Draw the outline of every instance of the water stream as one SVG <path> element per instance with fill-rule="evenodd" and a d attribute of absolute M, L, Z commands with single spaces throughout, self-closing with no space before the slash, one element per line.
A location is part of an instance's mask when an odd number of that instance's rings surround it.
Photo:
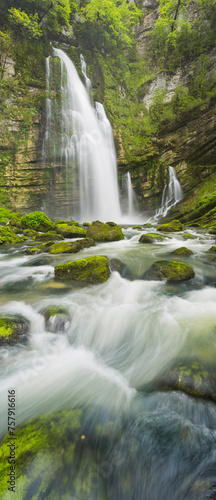
<path fill-rule="evenodd" d="M 169 178 L 167 183 L 164 187 L 162 195 L 161 206 L 156 212 L 154 217 L 157 221 L 158 218 L 165 217 L 170 209 L 175 206 L 178 202 L 180 202 L 183 197 L 183 192 L 179 181 L 176 173 L 173 167 L 169 165 Z"/>
<path fill-rule="evenodd" d="M 208 250 L 214 243 L 213 236 L 189 229 L 194 239 L 185 239 L 182 232 L 175 235 L 168 235 L 160 244 L 142 245 L 138 241 L 141 234 L 150 230 L 137 231 L 125 226 L 123 241 L 99 244 L 78 254 L 52 256 L 47 254 L 32 256 L 22 255 L 23 248 L 11 247 L 0 252 L 0 313 L 20 313 L 30 321 L 30 333 L 27 340 L 12 347 L 1 347 L 0 380 L 0 426 L 1 434 L 6 433 L 7 392 L 9 388 L 15 389 L 17 396 L 17 425 L 37 415 L 60 408 L 84 407 L 89 419 L 88 429 L 90 433 L 91 423 L 107 413 L 120 425 L 119 438 L 112 447 L 104 450 L 104 461 L 98 473 L 103 478 L 106 463 L 106 477 L 109 487 L 102 492 L 95 486 L 91 496 L 80 495 L 77 500 L 91 499 L 102 500 L 185 500 L 214 498 L 216 470 L 216 406 L 213 402 L 194 398 L 184 393 L 175 391 L 159 392 L 148 390 L 149 385 L 175 362 L 182 359 L 203 361 L 216 365 L 216 274 L 215 263 L 208 259 Z M 82 258 L 91 255 L 106 255 L 109 259 L 117 257 L 129 267 L 135 279 L 124 279 L 116 270 L 105 284 L 98 285 L 81 285 L 54 281 L 54 266 L 58 263 Z M 155 260 L 171 259 L 170 252 L 183 244 L 194 252 L 185 262 L 190 263 L 195 271 L 195 277 L 192 281 L 176 285 L 142 279 L 143 274 Z M 71 321 L 67 333 L 52 333 L 46 330 L 42 309 L 49 305 L 61 305 L 67 308 Z M 66 493 L 62 482 L 62 497 Z M 127 489 L 121 487 L 125 480 Z"/>

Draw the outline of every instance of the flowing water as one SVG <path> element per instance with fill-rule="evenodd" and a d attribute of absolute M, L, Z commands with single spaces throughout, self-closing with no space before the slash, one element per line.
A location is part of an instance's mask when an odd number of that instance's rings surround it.
<path fill-rule="evenodd" d="M 125 193 L 126 197 L 126 201 L 125 214 L 127 216 L 127 220 L 129 220 L 129 221 L 135 217 L 136 217 L 135 203 L 136 197 L 132 184 L 130 172 L 128 172 L 124 175 L 123 182 L 123 189 Z"/>
<path fill-rule="evenodd" d="M 196 399 L 182 392 L 157 392 L 149 388 L 152 382 L 174 363 L 180 360 L 199 360 L 212 366 L 216 364 L 216 275 L 215 262 L 208 259 L 208 250 L 214 243 L 213 236 L 189 229 L 194 239 L 185 240 L 182 232 L 175 235 L 168 235 L 160 244 L 142 245 L 138 241 L 141 234 L 150 230 L 139 231 L 124 227 L 124 241 L 98 244 L 75 255 L 60 255 L 54 256 L 43 254 L 32 256 L 22 255 L 23 248 L 11 247 L 5 250 L 1 249 L 0 313 L 20 313 L 30 321 L 30 333 L 27 341 L 8 347 L 1 347 L 0 382 L 0 424 L 1 434 L 7 433 L 7 389 L 15 389 L 17 396 L 16 425 L 20 424 L 35 416 L 61 408 L 84 408 L 88 419 L 88 432 L 91 433 L 91 424 L 106 415 L 119 426 L 118 439 L 108 447 L 104 446 L 104 461 L 98 465 L 97 475 L 108 483 L 103 493 L 95 485 L 91 495 L 82 493 L 78 498 L 66 497 L 75 500 L 188 500 L 214 498 L 216 479 L 216 406 L 213 402 L 202 399 Z M 84 285 L 54 281 L 54 266 L 59 263 L 82 258 L 91 255 L 105 255 L 110 259 L 116 257 L 127 265 L 135 279 L 125 279 L 115 270 L 106 283 L 98 285 Z M 195 253 L 184 262 L 190 263 L 195 271 L 195 278 L 189 282 L 176 285 L 142 279 L 143 274 L 155 260 L 171 259 L 170 252 L 184 244 Z M 63 306 L 68 310 L 71 321 L 66 333 L 52 333 L 46 330 L 42 309 L 49 305 Z M 66 498 L 65 493 L 63 481 L 61 498 Z"/>
<path fill-rule="evenodd" d="M 161 203 L 161 207 L 157 210 L 155 215 L 154 218 L 157 219 L 161 217 L 165 217 L 170 209 L 176 205 L 183 197 L 183 192 L 179 181 L 177 177 L 177 175 L 173 167 L 169 166 L 169 178 L 168 183 L 164 186 Z"/>

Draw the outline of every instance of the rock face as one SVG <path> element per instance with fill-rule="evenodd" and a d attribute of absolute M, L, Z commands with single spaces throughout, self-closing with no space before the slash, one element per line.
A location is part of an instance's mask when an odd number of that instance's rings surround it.
<path fill-rule="evenodd" d="M 90 283 L 101 283 L 105 282 L 110 277 L 110 271 L 108 261 L 106 257 L 98 256 L 94 257 L 90 257 L 83 259 L 63 264 L 57 265 L 55 268 L 55 277 L 59 279 L 65 280 L 76 281 L 82 281 Z"/>
<path fill-rule="evenodd" d="M 183 281 L 193 278 L 195 274 L 193 268 L 184 263 L 173 261 L 158 261 L 153 264 L 149 270 L 145 273 L 144 278 L 148 280 L 152 280 L 161 281 L 166 280 L 174 282 Z"/>
<path fill-rule="evenodd" d="M 88 227 L 87 232 L 87 236 L 95 241 L 105 242 L 112 241 L 117 241 L 123 239 L 124 239 L 124 235 L 123 235 L 121 227 L 118 225 L 109 225 L 109 223 L 105 223 L 105 224 L 99 221 L 95 221 Z"/>
<path fill-rule="evenodd" d="M 0 345 L 8 344 L 12 345 L 18 342 L 29 332 L 29 323 L 26 319 L 21 316 L 17 315 L 6 315 L 4 316 L 0 316 Z"/>

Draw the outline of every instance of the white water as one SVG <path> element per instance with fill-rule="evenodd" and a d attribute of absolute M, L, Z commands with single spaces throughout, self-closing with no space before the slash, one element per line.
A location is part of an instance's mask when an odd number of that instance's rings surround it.
<path fill-rule="evenodd" d="M 124 177 L 123 182 L 123 189 L 125 190 L 126 196 L 126 202 L 125 215 L 127 215 L 129 219 L 130 221 L 132 217 L 137 215 L 136 212 L 134 203 L 135 201 L 135 193 L 133 188 L 132 185 L 130 172 L 127 172 Z"/>
<path fill-rule="evenodd" d="M 44 147 L 46 159 L 50 154 L 54 162 L 66 167 L 66 184 L 71 186 L 71 193 L 66 193 L 74 202 L 76 212 L 70 215 L 82 221 L 87 220 L 99 219 L 104 221 L 109 220 L 120 220 L 121 214 L 117 176 L 117 169 L 115 151 L 111 127 L 102 104 L 96 103 L 96 111 L 91 105 L 89 96 L 90 82 L 86 74 L 86 65 L 82 57 L 82 71 L 84 75 L 88 91 L 84 87 L 72 62 L 61 49 L 53 49 L 54 55 L 61 60 L 61 97 L 60 102 L 51 94 L 49 77 L 54 73 L 49 69 L 53 58 L 48 58 L 47 65 L 47 110 L 48 114 L 46 121 L 47 127 Z M 61 106 L 59 111 L 58 106 Z"/>
<path fill-rule="evenodd" d="M 169 179 L 167 184 L 165 185 L 162 196 L 161 207 L 157 210 L 155 215 L 154 218 L 165 217 L 170 209 L 178 203 L 183 197 L 183 192 L 179 181 L 178 180 L 176 173 L 173 167 L 169 166 Z"/>

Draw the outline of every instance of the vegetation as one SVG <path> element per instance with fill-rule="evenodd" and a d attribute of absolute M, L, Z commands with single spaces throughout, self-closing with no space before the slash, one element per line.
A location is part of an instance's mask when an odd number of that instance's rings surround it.
<path fill-rule="evenodd" d="M 98 283 L 102 283 L 108 280 L 110 273 L 109 264 L 107 258 L 102 256 L 96 256 L 94 257 L 90 257 L 83 259 L 63 264 L 60 264 L 55 267 L 55 277 L 59 279 L 67 280 L 72 281 L 82 281 L 95 284 Z"/>

